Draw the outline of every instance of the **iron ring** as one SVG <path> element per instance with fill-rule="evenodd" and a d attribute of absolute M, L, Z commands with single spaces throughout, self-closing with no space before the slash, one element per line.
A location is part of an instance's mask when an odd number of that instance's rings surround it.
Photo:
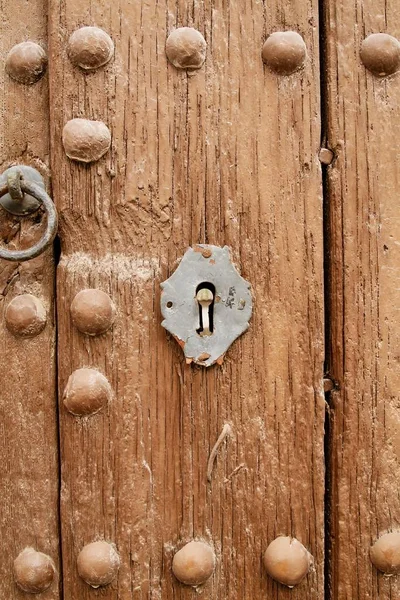
<path fill-rule="evenodd" d="M 56 208 L 50 196 L 38 185 L 21 178 L 20 185 L 22 192 L 26 193 L 32 196 L 42 203 L 47 213 L 47 225 L 45 233 L 39 241 L 34 245 L 26 250 L 12 251 L 0 247 L 0 258 L 10 261 L 17 261 L 22 262 L 36 257 L 42 253 L 53 241 L 56 235 L 58 226 L 58 217 Z M 9 192 L 8 182 L 0 187 L 0 198 Z"/>

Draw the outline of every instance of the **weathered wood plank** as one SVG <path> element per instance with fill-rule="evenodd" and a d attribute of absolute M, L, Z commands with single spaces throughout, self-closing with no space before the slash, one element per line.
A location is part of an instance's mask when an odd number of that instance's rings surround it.
<path fill-rule="evenodd" d="M 398 290 L 399 262 L 398 240 L 399 236 L 398 186 L 400 162 L 398 148 L 400 130 L 399 77 L 380 78 L 367 71 L 360 60 L 360 47 L 364 38 L 372 33 L 386 32 L 399 38 L 400 5 L 395 0 L 386 2 L 359 1 L 333 2 L 326 2 L 325 24 L 327 39 L 328 142 L 337 155 L 334 163 L 328 168 L 330 249 L 329 309 L 331 322 L 330 367 L 333 377 L 339 382 L 340 390 L 332 393 L 331 571 L 331 597 L 346 600 L 357 598 L 397 598 L 400 593 L 399 578 L 385 578 L 372 566 L 369 556 L 370 547 L 380 534 L 398 528 L 400 523 L 399 478 L 398 411 L 399 364 L 397 348 L 399 343 Z"/>
<path fill-rule="evenodd" d="M 0 260 L 0 343 L 2 354 L 0 365 L 0 462 L 2 466 L 0 477 L 0 522 L 1 538 L 0 561 L 0 597 L 14 600 L 26 598 L 26 594 L 16 587 L 13 574 L 13 561 L 25 547 L 32 547 L 50 556 L 59 568 L 58 467 L 58 447 L 55 366 L 54 269 L 52 249 L 36 259 L 20 264 Z M 6 74 L 4 66 L 7 54 L 14 45 L 27 40 L 35 41 L 47 49 L 47 2 L 43 0 L 17 0 L 11 3 L 6 1 L 0 2 L 1 21 L 0 50 L 1 61 L 0 76 L 0 172 L 13 164 L 27 164 L 39 170 L 48 183 L 49 167 L 48 82 L 47 75 L 31 86 L 15 82 Z M 29 339 L 15 337 L 5 328 L 4 311 L 13 298 L 24 293 L 33 294 L 43 302 L 47 312 L 47 323 L 44 331 L 36 337 Z M 2 240 L 7 240 L 9 249 L 28 247 L 40 237 L 43 228 L 36 216 L 22 220 L 10 216 L 0 208 L 0 232 Z M 40 596 L 47 600 L 55 600 L 60 597 L 58 575 L 51 587 Z"/>
<path fill-rule="evenodd" d="M 62 258 L 58 272 L 59 351 L 60 398 L 72 371 L 81 367 L 96 367 L 109 378 L 114 395 L 108 409 L 82 421 L 61 409 L 62 523 L 65 596 L 87 599 L 94 593 L 77 577 L 76 558 L 83 545 L 100 538 L 115 543 L 122 560 L 118 578 L 101 592 L 103 598 L 195 598 L 196 592 L 177 583 L 170 572 L 174 550 L 183 542 L 199 536 L 214 544 L 217 556 L 217 570 L 202 592 L 204 598 L 323 598 L 323 500 L 324 478 L 323 441 L 324 405 L 322 390 L 323 333 L 321 179 L 318 157 L 320 131 L 317 2 L 228 3 L 221 0 L 198 2 L 117 2 L 50 1 L 51 50 L 52 160 L 54 171 L 54 194 L 61 213 Z M 252 282 L 256 307 L 249 332 L 229 350 L 224 366 L 205 369 L 186 366 L 180 349 L 160 328 L 159 285 L 173 270 L 188 246 L 200 242 L 229 245 L 244 277 Z M 291 591 L 271 581 L 263 571 L 261 557 L 269 542 L 278 534 L 295 535 L 315 557 L 315 568 L 297 589 Z M 67 120 L 78 117 L 102 120 L 112 129 L 112 152 L 90 168 L 70 161 L 62 150 L 61 131 Z M 89 340 L 72 326 L 69 308 L 76 292 L 87 287 L 98 287 L 110 294 L 118 309 L 113 330 Z M 262 64 L 261 49 L 268 32 L 295 28 L 305 37 L 309 55 L 305 70 L 287 78 L 270 73 Z M 104 68 L 86 75 L 68 61 L 66 46 L 70 34 L 81 25 L 95 25 L 107 31 L 116 43 L 115 58 Z M 202 31 L 209 45 L 205 67 L 193 74 L 178 71 L 165 60 L 165 39 L 173 27 L 191 25 Z M 225 423 L 234 431 L 220 449 L 209 485 L 206 472 L 209 454 Z"/>

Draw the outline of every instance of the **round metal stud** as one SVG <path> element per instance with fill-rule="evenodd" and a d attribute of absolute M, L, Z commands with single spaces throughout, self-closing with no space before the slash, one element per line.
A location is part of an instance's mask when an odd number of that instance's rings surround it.
<path fill-rule="evenodd" d="M 99 68 L 109 62 L 114 53 L 114 44 L 110 36 L 103 30 L 97 27 L 85 26 L 73 32 L 69 39 L 68 50 L 68 54 L 70 59 L 73 64 L 85 70 L 91 70 Z"/>
<path fill-rule="evenodd" d="M 37 551 L 33 548 L 28 547 L 23 550 L 14 561 L 14 575 L 17 586 L 23 591 L 29 593 L 40 593 L 49 588 L 53 581 L 55 572 L 55 566 L 51 558 L 45 554 Z"/>
<path fill-rule="evenodd" d="M 97 289 L 86 289 L 80 291 L 75 297 L 71 305 L 71 315 L 73 323 L 82 333 L 93 336 L 101 334 L 107 331 L 113 324 L 115 317 L 115 307 L 110 297 L 104 291 Z"/>
<path fill-rule="evenodd" d="M 170 34 L 166 42 L 166 54 L 168 59 L 176 68 L 185 69 L 200 69 L 205 60 L 207 44 L 202 34 L 194 28 L 187 27 L 183 27 L 175 30 Z"/>
<path fill-rule="evenodd" d="M 78 571 L 81 578 L 92 587 L 95 588 L 109 584 L 115 577 L 118 571 L 120 564 L 120 559 L 114 545 L 104 541 L 98 541 L 87 544 L 78 555 L 77 562 Z"/>
<path fill-rule="evenodd" d="M 333 151 L 328 148 L 321 148 L 319 154 L 319 159 L 321 163 L 325 165 L 329 165 L 333 162 L 334 156 L 334 155 Z"/>
<path fill-rule="evenodd" d="M 97 370 L 89 368 L 82 368 L 74 371 L 69 378 L 64 392 L 63 401 L 66 408 L 69 412 L 77 416 L 86 416 L 95 414 L 108 404 L 111 399 L 111 387 L 105 376 Z"/>
<path fill-rule="evenodd" d="M 30 294 L 23 294 L 13 298 L 6 308 L 4 317 L 7 328 L 12 334 L 18 337 L 30 338 L 36 336 L 42 332 L 45 327 L 47 318 L 46 310 L 41 301 L 36 297 Z"/>
<path fill-rule="evenodd" d="M 283 536 L 277 538 L 271 542 L 264 554 L 263 560 L 266 571 L 275 580 L 291 588 L 300 583 L 307 574 L 311 566 L 312 558 L 307 550 L 297 539 Z"/>
<path fill-rule="evenodd" d="M 174 556 L 172 564 L 172 570 L 176 578 L 183 583 L 187 585 L 194 586 L 200 585 L 206 582 L 214 572 L 216 560 L 214 551 L 209 544 L 199 541 L 191 541 L 178 551 Z"/>
<path fill-rule="evenodd" d="M 45 72 L 47 64 L 47 58 L 46 53 L 40 45 L 31 41 L 25 41 L 16 45 L 11 49 L 6 58 L 5 65 L 6 72 L 11 78 L 19 83 L 26 84 L 32 84 L 38 81 Z"/>
<path fill-rule="evenodd" d="M 262 51 L 262 58 L 265 64 L 272 70 L 281 75 L 289 75 L 293 73 L 303 66 L 307 54 L 306 50 L 306 46 L 302 37 L 297 32 L 289 31 L 277 32 L 271 34 L 264 43 Z"/>
<path fill-rule="evenodd" d="M 400 69 L 400 44 L 398 40 L 392 36 L 384 33 L 376 33 L 368 36 L 362 43 L 360 53 L 361 60 L 366 68 L 371 71 L 374 75 L 382 77 L 393 74 Z"/>
<path fill-rule="evenodd" d="M 388 574 L 396 574 L 400 573 L 400 533 L 391 532 L 382 535 L 373 545 L 370 550 L 370 558 L 375 567 L 382 572 Z"/>
<path fill-rule="evenodd" d="M 62 139 L 64 148 L 67 155 L 70 159 L 80 162 L 89 163 L 97 161 L 109 150 L 111 143 L 111 134 L 106 124 L 100 121 L 96 121 L 79 118 L 75 118 L 67 122 L 63 129 Z"/>

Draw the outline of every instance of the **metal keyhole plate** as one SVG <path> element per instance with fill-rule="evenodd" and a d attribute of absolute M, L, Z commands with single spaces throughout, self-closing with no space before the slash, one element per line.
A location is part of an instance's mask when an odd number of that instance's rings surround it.
<path fill-rule="evenodd" d="M 187 250 L 178 267 L 171 277 L 161 284 L 161 311 L 164 319 L 161 325 L 173 335 L 182 348 L 188 363 L 193 362 L 208 367 L 215 363 L 221 363 L 228 348 L 247 328 L 252 312 L 252 298 L 249 283 L 240 275 L 231 261 L 229 248 L 209 245 L 199 245 Z M 197 290 L 206 283 L 215 287 L 215 295 L 213 303 L 213 326 L 212 335 L 199 336 L 199 304 L 196 296 Z"/>

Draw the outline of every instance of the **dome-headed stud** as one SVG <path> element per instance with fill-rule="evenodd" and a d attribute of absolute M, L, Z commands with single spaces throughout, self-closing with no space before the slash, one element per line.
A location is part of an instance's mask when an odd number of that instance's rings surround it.
<path fill-rule="evenodd" d="M 65 152 L 70 159 L 80 162 L 89 163 L 97 161 L 109 150 L 111 143 L 111 134 L 106 124 L 101 121 L 96 121 L 79 118 L 75 118 L 67 122 L 63 129 L 62 139 Z"/>
<path fill-rule="evenodd" d="M 69 39 L 68 48 L 68 56 L 73 64 L 80 67 L 85 70 L 91 70 L 96 69 L 106 64 L 112 58 L 114 51 L 114 44 L 110 36 L 103 30 L 97 27 L 86 26 L 76 30 L 72 34 Z"/>
<path fill-rule="evenodd" d="M 297 32 L 289 31 L 277 32 L 271 34 L 264 43 L 262 51 L 262 58 L 265 64 L 272 70 L 281 75 L 289 75 L 293 73 L 303 66 L 307 54 L 306 50 L 306 46 L 302 37 Z"/>
<path fill-rule="evenodd" d="M 370 550 L 370 557 L 372 562 L 376 568 L 384 573 L 391 574 L 395 574 L 400 573 L 400 533 L 384 533 L 374 544 Z"/>
<path fill-rule="evenodd" d="M 8 305 L 5 311 L 5 322 L 8 330 L 15 336 L 28 338 L 37 336 L 45 327 L 47 318 L 46 311 L 41 301 L 31 294 L 22 294 L 14 298 Z"/>
<path fill-rule="evenodd" d="M 17 82 L 24 84 L 32 84 L 38 81 L 45 72 L 47 64 L 47 58 L 46 53 L 42 47 L 35 42 L 25 41 L 14 46 L 7 55 L 5 63 L 5 68 L 8 75 Z"/>
<path fill-rule="evenodd" d="M 118 571 L 120 564 L 120 558 L 114 546 L 106 541 L 95 541 L 84 546 L 78 556 L 77 561 L 78 572 L 81 578 L 92 587 L 95 588 L 109 584 L 115 577 Z"/>
<path fill-rule="evenodd" d="M 175 30 L 170 34 L 166 42 L 166 54 L 168 59 L 176 68 L 185 69 L 200 69 L 205 60 L 207 44 L 202 34 L 196 29 L 188 27 L 183 27 Z"/>
<path fill-rule="evenodd" d="M 115 307 L 110 297 L 104 291 L 97 289 L 86 289 L 79 292 L 75 297 L 71 304 L 71 314 L 72 320 L 77 329 L 83 333 L 93 336 L 101 334 L 105 332 L 112 326 L 115 316 Z"/>
<path fill-rule="evenodd" d="M 216 560 L 214 551 L 209 544 L 199 541 L 191 541 L 178 551 L 174 556 L 172 564 L 172 570 L 176 578 L 184 584 L 194 586 L 200 585 L 206 582 L 212 575 L 215 568 L 215 564 Z"/>
<path fill-rule="evenodd" d="M 400 44 L 398 40 L 392 36 L 384 33 L 376 33 L 368 36 L 362 43 L 360 53 L 361 60 L 366 68 L 371 71 L 374 75 L 382 77 L 393 74 L 400 69 Z"/>
<path fill-rule="evenodd" d="M 263 560 L 266 571 L 275 580 L 289 587 L 293 587 L 302 581 L 309 571 L 312 561 L 312 557 L 304 546 L 299 541 L 294 538 L 281 536 L 271 542 L 264 554 Z"/>
<path fill-rule="evenodd" d="M 64 393 L 63 399 L 64 405 L 69 412 L 77 416 L 83 416 L 92 415 L 96 413 L 106 406 L 111 399 L 111 387 L 105 376 L 97 370 L 88 368 L 81 368 L 73 372 L 69 378 Z"/>
<path fill-rule="evenodd" d="M 14 561 L 14 573 L 15 581 L 18 587 L 25 592 L 30 593 L 39 593 L 44 591 L 49 588 L 53 581 L 55 572 L 55 567 L 51 558 L 45 554 L 28 547 L 23 550 Z"/>

